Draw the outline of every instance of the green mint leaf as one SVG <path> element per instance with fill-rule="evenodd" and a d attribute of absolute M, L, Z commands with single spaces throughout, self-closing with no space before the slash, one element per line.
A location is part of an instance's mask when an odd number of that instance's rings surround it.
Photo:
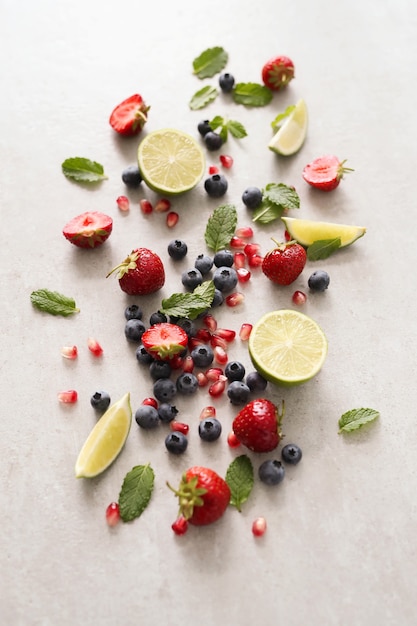
<path fill-rule="evenodd" d="M 243 125 L 239 122 L 235 120 L 229 120 L 227 124 L 228 129 L 231 134 L 234 138 L 239 139 L 244 137 L 248 135 L 247 134 L 246 130 Z"/>
<path fill-rule="evenodd" d="M 242 455 L 235 458 L 230 464 L 227 470 L 225 479 L 231 491 L 231 495 L 230 504 L 236 507 L 238 511 L 241 511 L 241 506 L 248 498 L 252 490 L 254 483 L 254 474 L 252 462 L 247 455 Z"/>
<path fill-rule="evenodd" d="M 300 199 L 295 189 L 282 183 L 271 183 L 266 185 L 265 189 L 263 191 L 263 197 L 268 199 L 272 203 L 281 206 L 284 210 L 297 209 L 300 207 Z"/>
<path fill-rule="evenodd" d="M 226 66 L 228 59 L 228 53 L 222 48 L 224 47 L 217 46 L 205 50 L 197 57 L 193 61 L 193 72 L 199 79 L 210 78 L 221 71 Z"/>
<path fill-rule="evenodd" d="M 154 472 L 149 463 L 146 465 L 139 465 L 132 468 L 126 475 L 123 482 L 119 496 L 119 500 L 120 514 L 121 518 L 124 522 L 128 522 L 140 516 L 147 506 L 150 500 L 153 491 L 154 483 Z"/>
<path fill-rule="evenodd" d="M 277 115 L 275 119 L 271 122 L 271 126 L 275 133 L 278 131 L 281 125 L 281 122 L 291 114 L 294 109 L 295 109 L 296 105 L 291 105 L 286 108 L 284 112 Z"/>
<path fill-rule="evenodd" d="M 206 226 L 205 235 L 205 241 L 208 247 L 215 252 L 216 252 L 225 248 L 229 245 L 232 237 L 236 229 L 237 221 L 237 213 L 234 205 L 227 204 L 217 207 L 209 218 Z"/>
<path fill-rule="evenodd" d="M 39 289 L 31 293 L 30 298 L 33 305 L 38 309 L 53 315 L 66 317 L 79 311 L 74 300 L 62 294 L 55 291 L 50 291 L 47 289 Z"/>
<path fill-rule="evenodd" d="M 214 87 L 207 85 L 201 89 L 196 92 L 192 97 L 189 103 L 190 110 L 198 110 L 203 108 L 216 99 L 218 95 L 218 90 Z"/>
<path fill-rule="evenodd" d="M 105 174 L 103 166 L 97 162 L 81 157 L 67 158 L 62 164 L 62 171 L 66 177 L 77 182 L 92 183 L 99 182 L 108 178 Z"/>
<path fill-rule="evenodd" d="M 361 408 L 357 409 L 353 409 L 343 414 L 340 418 L 338 423 L 339 425 L 339 433 L 346 432 L 351 432 L 360 429 L 366 424 L 372 422 L 378 418 L 380 414 L 378 411 L 370 408 Z"/>
<path fill-rule="evenodd" d="M 340 248 L 341 244 L 341 238 L 333 238 L 335 239 L 318 240 L 314 241 L 307 249 L 307 256 L 308 260 L 313 261 L 326 259 L 338 249 Z"/>
<path fill-rule="evenodd" d="M 171 316 L 191 319 L 192 320 L 196 319 L 199 315 L 210 307 L 213 301 L 215 291 L 215 287 L 213 281 L 206 281 L 194 289 L 193 293 L 174 293 L 167 299 L 163 299 L 160 311 L 166 315 Z"/>
<path fill-rule="evenodd" d="M 218 115 L 217 115 L 210 121 L 209 122 L 210 128 L 214 131 L 218 129 L 216 128 L 223 127 L 225 122 L 223 117 Z"/>
<path fill-rule="evenodd" d="M 259 107 L 264 106 L 270 103 L 273 96 L 272 91 L 265 86 L 257 83 L 250 83 L 240 83 L 236 84 L 232 92 L 232 95 L 235 102 L 250 107 Z"/>
<path fill-rule="evenodd" d="M 252 220 L 261 224 L 267 224 L 278 219 L 283 215 L 284 211 L 283 207 L 272 202 L 267 198 L 263 198 L 260 206 L 255 209 L 252 216 Z"/>

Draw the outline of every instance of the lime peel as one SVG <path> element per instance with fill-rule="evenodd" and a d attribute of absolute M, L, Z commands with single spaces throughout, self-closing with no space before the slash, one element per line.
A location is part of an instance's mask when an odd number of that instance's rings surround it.
<path fill-rule="evenodd" d="M 340 247 L 345 247 L 350 245 L 366 233 L 366 227 L 328 222 L 302 219 L 283 216 L 281 218 L 290 236 L 303 246 L 310 246 L 316 241 L 323 240 L 340 239 Z"/>

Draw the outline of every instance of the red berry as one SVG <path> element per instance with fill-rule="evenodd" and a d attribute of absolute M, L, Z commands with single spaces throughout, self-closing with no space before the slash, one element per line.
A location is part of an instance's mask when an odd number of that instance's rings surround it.
<path fill-rule="evenodd" d="M 130 203 L 128 198 L 123 195 L 118 197 L 116 201 L 118 207 L 121 211 L 125 212 L 129 211 L 130 207 Z"/>
<path fill-rule="evenodd" d="M 278 445 L 282 437 L 281 428 L 281 423 L 284 413 L 284 404 L 283 402 L 281 414 L 278 410 L 277 406 L 267 399 L 263 398 L 259 398 L 250 402 L 243 407 L 234 419 L 233 424 L 233 430 L 236 436 L 243 445 L 255 452 L 269 452 L 275 449 Z"/>
<path fill-rule="evenodd" d="M 189 373 L 193 372 L 194 368 L 194 361 L 191 355 L 187 355 L 183 360 L 182 368 L 184 372 Z"/>
<path fill-rule="evenodd" d="M 241 238 L 234 235 L 231 239 L 230 243 L 230 247 L 233 249 L 238 249 L 243 250 L 246 244 L 246 242 Z"/>
<path fill-rule="evenodd" d="M 292 302 L 296 305 L 300 306 L 306 303 L 307 297 L 305 293 L 301 291 L 298 290 L 293 293 L 292 298 Z"/>
<path fill-rule="evenodd" d="M 213 175 L 218 173 L 219 172 L 219 168 L 217 166 L 211 165 L 213 166 L 210 166 L 208 171 L 210 175 Z"/>
<path fill-rule="evenodd" d="M 206 314 L 203 318 L 203 322 L 206 327 L 212 332 L 214 332 L 217 328 L 217 322 L 215 318 L 210 314 Z"/>
<path fill-rule="evenodd" d="M 223 348 L 225 351 L 227 348 L 227 341 L 220 336 L 219 334 L 215 333 L 211 336 L 210 344 L 213 349 L 217 346 Z"/>
<path fill-rule="evenodd" d="M 251 276 L 251 272 L 247 269 L 243 267 L 236 269 L 237 273 L 239 283 L 246 283 L 250 280 Z"/>
<path fill-rule="evenodd" d="M 141 339 L 142 343 L 146 350 L 157 359 L 166 360 L 171 360 L 171 366 L 173 357 L 182 353 L 187 346 L 188 342 L 188 337 L 186 332 L 180 326 L 166 322 L 162 322 L 151 326 L 144 332 Z"/>
<path fill-rule="evenodd" d="M 328 192 L 335 189 L 339 184 L 345 173 L 353 171 L 352 168 L 348 168 L 343 165 L 347 160 L 341 161 L 334 155 L 326 155 L 316 159 L 305 167 L 302 174 L 305 181 L 312 186 L 317 189 Z"/>
<path fill-rule="evenodd" d="M 263 258 L 260 254 L 256 253 L 248 257 L 248 263 L 249 267 L 254 268 L 261 267 L 263 262 Z"/>
<path fill-rule="evenodd" d="M 247 243 L 244 248 L 244 253 L 249 257 L 259 253 L 260 251 L 260 245 L 256 243 Z"/>
<path fill-rule="evenodd" d="M 241 327 L 239 332 L 239 336 L 242 341 L 246 341 L 248 340 L 253 327 L 253 325 L 248 323 L 243 323 Z"/>
<path fill-rule="evenodd" d="M 201 410 L 199 418 L 201 420 L 205 419 L 209 417 L 215 417 L 216 415 L 216 408 L 213 406 L 206 406 Z"/>
<path fill-rule="evenodd" d="M 289 242 L 292 238 L 289 232 L 285 229 L 284 233 L 284 237 L 285 241 Z"/>
<path fill-rule="evenodd" d="M 253 535 L 258 537 L 263 536 L 265 532 L 267 527 L 266 521 L 264 517 L 259 517 L 254 520 L 254 521 L 252 525 L 252 531 Z"/>
<path fill-rule="evenodd" d="M 139 203 L 140 207 L 141 210 L 143 214 L 151 214 L 153 211 L 153 206 L 149 200 L 145 199 L 141 199 Z"/>
<path fill-rule="evenodd" d="M 219 159 L 223 167 L 228 168 L 228 169 L 232 167 L 233 163 L 233 159 L 231 156 L 225 155 L 220 155 Z"/>
<path fill-rule="evenodd" d="M 248 226 L 244 226 L 246 227 L 240 227 L 236 230 L 235 234 L 236 236 L 244 239 L 248 239 L 252 237 L 253 237 L 254 233 L 252 228 Z"/>
<path fill-rule="evenodd" d="M 87 342 L 88 348 L 92 354 L 96 357 L 100 357 L 103 353 L 103 349 L 99 343 L 95 338 L 90 337 Z"/>
<path fill-rule="evenodd" d="M 107 524 L 111 527 L 112 527 L 116 526 L 119 522 L 121 518 L 120 515 L 120 508 L 118 503 L 114 502 L 113 502 L 108 505 L 108 506 L 106 510 L 106 518 Z"/>
<path fill-rule="evenodd" d="M 171 202 L 167 199 L 163 198 L 156 202 L 154 209 L 155 212 L 165 212 L 169 210 L 171 206 Z"/>
<path fill-rule="evenodd" d="M 171 527 L 175 534 L 178 535 L 182 535 L 186 533 L 188 529 L 188 522 L 181 514 L 177 519 L 172 525 Z"/>
<path fill-rule="evenodd" d="M 185 435 L 187 435 L 189 431 L 189 427 L 187 424 L 173 420 L 173 421 L 170 422 L 170 429 L 175 432 L 180 432 Z"/>
<path fill-rule="evenodd" d="M 233 292 L 235 293 L 230 294 L 225 298 L 225 302 L 227 306 L 231 307 L 235 307 L 239 305 L 243 302 L 245 298 L 244 294 L 237 292 Z"/>
<path fill-rule="evenodd" d="M 178 223 L 179 219 L 179 214 L 173 211 L 171 211 L 167 214 L 166 219 L 166 223 L 169 228 L 172 228 Z"/>
<path fill-rule="evenodd" d="M 246 264 L 246 255 L 242 252 L 236 252 L 234 255 L 234 267 L 237 269 L 243 268 Z"/>
<path fill-rule="evenodd" d="M 209 380 L 206 375 L 202 372 L 198 372 L 196 376 L 197 376 L 198 384 L 199 387 L 204 387 L 208 385 Z"/>
<path fill-rule="evenodd" d="M 213 350 L 214 354 L 214 358 L 215 362 L 222 365 L 226 364 L 228 360 L 228 356 L 227 353 L 223 347 L 219 346 L 215 346 Z"/>
<path fill-rule="evenodd" d="M 63 229 L 63 234 L 66 239 L 76 246 L 82 248 L 93 249 L 103 244 L 111 234 L 113 226 L 113 221 L 111 217 L 100 212 L 88 211 L 75 217 L 66 224 Z"/>
<path fill-rule="evenodd" d="M 138 94 L 134 94 L 116 106 L 110 115 L 109 122 L 112 128 L 121 135 L 128 136 L 138 135 L 147 121 L 147 113 L 150 107 L 147 106 L 143 100 L 142 96 Z"/>
<path fill-rule="evenodd" d="M 225 391 L 227 378 L 223 376 L 211 384 L 208 391 L 211 397 L 218 397 Z"/>
<path fill-rule="evenodd" d="M 292 61 L 289 57 L 280 55 L 282 56 L 275 57 L 271 59 L 263 66 L 261 74 L 262 76 L 262 80 L 266 87 L 274 91 L 280 90 L 286 87 L 290 81 L 294 78 L 294 65 Z"/>
<path fill-rule="evenodd" d="M 63 391 L 58 393 L 58 398 L 59 402 L 66 404 L 71 404 L 77 402 L 78 398 L 78 396 L 77 391 L 73 390 L 66 390 L 68 391 Z"/>
<path fill-rule="evenodd" d="M 200 343 L 207 343 L 210 341 L 211 337 L 211 332 L 207 329 L 199 329 L 196 334 L 195 340 L 196 339 L 200 345 Z"/>
<path fill-rule="evenodd" d="M 147 397 L 142 401 L 142 405 L 145 405 L 152 406 L 157 409 L 158 407 L 158 403 L 156 399 L 152 397 Z"/>
<path fill-rule="evenodd" d="M 241 444 L 237 437 L 236 436 L 232 430 L 228 435 L 227 440 L 228 445 L 232 448 L 236 448 L 240 446 Z"/>
<path fill-rule="evenodd" d="M 218 381 L 221 375 L 222 376 L 223 375 L 223 371 L 221 368 L 213 367 L 206 370 L 205 375 L 208 381 L 212 382 L 214 381 Z"/>
<path fill-rule="evenodd" d="M 162 288 L 165 282 L 165 273 L 163 264 L 159 256 L 152 251 L 146 248 L 137 248 L 131 252 L 126 259 L 107 274 L 107 278 L 114 272 L 118 272 L 119 285 L 122 290 L 129 295 L 147 295 L 155 292 Z"/>
<path fill-rule="evenodd" d="M 264 258 L 262 265 L 262 270 L 267 278 L 278 285 L 287 286 L 296 280 L 303 270 L 305 266 L 307 258 L 306 250 L 298 243 L 292 241 L 279 244 L 272 250 L 268 252 Z"/>
<path fill-rule="evenodd" d="M 218 328 L 216 331 L 215 335 L 222 338 L 223 339 L 227 342 L 229 343 L 233 341 L 234 340 L 236 336 L 236 332 L 235 331 L 230 329 Z"/>
<path fill-rule="evenodd" d="M 78 352 L 77 346 L 73 345 L 75 346 L 66 346 L 61 349 L 61 354 L 64 358 L 73 360 L 73 359 L 77 358 Z"/>

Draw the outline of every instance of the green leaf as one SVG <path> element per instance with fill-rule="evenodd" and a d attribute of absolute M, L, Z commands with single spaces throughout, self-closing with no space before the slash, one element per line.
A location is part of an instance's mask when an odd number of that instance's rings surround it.
<path fill-rule="evenodd" d="M 372 422 L 378 418 L 380 414 L 378 411 L 370 408 L 361 408 L 357 409 L 353 409 L 343 414 L 340 418 L 338 423 L 339 425 L 339 433 L 346 432 L 351 432 L 360 429 L 366 424 Z"/>
<path fill-rule="evenodd" d="M 234 205 L 227 204 L 217 207 L 209 218 L 206 226 L 205 235 L 205 241 L 208 247 L 215 252 L 216 252 L 225 248 L 229 245 L 232 237 L 236 229 L 237 221 L 237 213 Z"/>
<path fill-rule="evenodd" d="M 326 259 L 338 249 L 339 249 L 341 245 L 341 241 L 340 237 L 338 238 L 321 240 L 317 240 L 312 243 L 307 249 L 307 258 L 312 261 Z"/>
<path fill-rule="evenodd" d="M 194 289 L 193 293 L 174 293 L 167 299 L 163 299 L 160 311 L 166 315 L 177 317 L 184 317 L 193 320 L 197 318 L 199 314 L 207 310 L 211 305 L 213 301 L 215 291 L 215 287 L 213 281 L 206 281 Z"/>
<path fill-rule="evenodd" d="M 108 178 L 105 174 L 103 166 L 97 162 L 81 157 L 67 158 L 62 164 L 62 171 L 66 177 L 75 181 L 78 182 L 92 183 L 99 182 Z"/>
<path fill-rule="evenodd" d="M 286 210 L 299 208 L 300 204 L 300 199 L 297 193 L 293 188 L 281 183 L 269 183 L 263 191 L 263 197 L 261 205 L 254 211 L 252 218 L 254 222 L 258 222 L 262 224 L 267 224 L 281 217 Z"/>
<path fill-rule="evenodd" d="M 261 203 L 260 206 L 255 209 L 253 213 L 252 220 L 261 224 L 267 224 L 273 221 L 279 219 L 283 215 L 284 211 L 283 207 L 272 202 L 268 198 L 264 198 Z"/>
<path fill-rule="evenodd" d="M 227 141 L 229 130 L 233 137 L 238 139 L 247 136 L 247 133 L 243 125 L 239 122 L 235 120 L 226 120 L 221 116 L 217 115 L 208 123 L 214 132 L 220 127 L 221 129 L 219 133 L 223 140 L 223 143 Z"/>
<path fill-rule="evenodd" d="M 224 47 L 217 46 L 205 50 L 197 57 L 193 61 L 193 72 L 199 79 L 210 78 L 221 71 L 226 66 L 228 59 L 228 53 L 222 48 Z"/>
<path fill-rule="evenodd" d="M 230 464 L 227 470 L 225 479 L 231 491 L 231 495 L 230 504 L 238 509 L 238 511 L 241 511 L 241 506 L 248 498 L 252 490 L 254 483 L 254 474 L 252 462 L 247 455 L 242 455 L 235 458 Z"/>
<path fill-rule="evenodd" d="M 53 315 L 66 317 L 72 314 L 80 312 L 76 305 L 75 300 L 60 293 L 55 291 L 50 291 L 47 289 L 39 289 L 31 293 L 30 298 L 33 305 L 38 309 Z"/>
<path fill-rule="evenodd" d="M 223 126 L 225 122 L 223 117 L 219 115 L 216 115 L 210 122 L 209 120 L 209 125 L 212 130 L 214 131 L 218 128 Z"/>
<path fill-rule="evenodd" d="M 203 108 L 216 99 L 219 93 L 217 89 L 213 86 L 207 85 L 201 89 L 196 92 L 192 97 L 189 103 L 190 110 L 198 110 Z"/>
<path fill-rule="evenodd" d="M 228 127 L 229 132 L 231 133 L 233 137 L 239 139 L 244 137 L 248 135 L 247 134 L 246 130 L 243 125 L 239 122 L 235 120 L 229 120 L 227 125 Z"/>
<path fill-rule="evenodd" d="M 154 472 L 149 463 L 146 465 L 139 465 L 132 468 L 126 475 L 123 482 L 119 496 L 119 500 L 120 514 L 121 518 L 124 522 L 128 522 L 140 516 L 147 506 L 150 500 L 153 491 L 154 483 Z"/>
<path fill-rule="evenodd" d="M 259 107 L 264 106 L 270 103 L 273 96 L 272 91 L 265 86 L 257 83 L 248 82 L 250 83 L 240 83 L 236 84 L 232 92 L 232 95 L 235 102 L 250 107 Z"/>
<path fill-rule="evenodd" d="M 279 129 L 282 121 L 289 116 L 296 107 L 296 105 L 291 105 L 286 108 L 284 112 L 277 115 L 275 119 L 271 122 L 271 126 L 276 133 Z"/>

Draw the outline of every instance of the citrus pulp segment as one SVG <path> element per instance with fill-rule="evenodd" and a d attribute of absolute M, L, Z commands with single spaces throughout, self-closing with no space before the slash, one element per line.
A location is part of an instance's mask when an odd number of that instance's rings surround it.
<path fill-rule="evenodd" d="M 364 235 L 366 231 L 366 227 L 311 220 L 307 220 L 296 218 L 283 217 L 281 218 L 285 225 L 286 229 L 292 238 L 302 245 L 307 246 L 319 240 L 328 240 L 340 238 L 341 243 L 340 247 L 344 247 L 349 245 Z"/>
<path fill-rule="evenodd" d="M 288 156 L 296 153 L 302 146 L 306 137 L 308 125 L 308 113 L 306 104 L 304 100 L 300 99 L 293 110 L 270 141 L 268 145 L 269 149 L 281 155 Z"/>
<path fill-rule="evenodd" d="M 146 136 L 140 143 L 138 149 L 138 163 L 141 174 L 145 183 L 155 192 L 174 195 L 186 192 L 195 187 L 201 179 L 205 170 L 205 158 L 201 148 L 193 137 L 181 131 L 174 129 L 164 129 L 154 131 Z"/>
<path fill-rule="evenodd" d="M 78 456 L 75 467 L 75 474 L 77 478 L 83 477 L 88 478 L 96 476 L 104 471 L 114 461 L 121 451 L 128 436 L 131 424 L 132 414 L 130 402 L 130 395 L 128 392 L 118 401 L 111 405 L 98 421 L 87 438 Z"/>
<path fill-rule="evenodd" d="M 248 348 L 251 359 L 256 370 L 266 379 L 274 383 L 289 386 L 301 384 L 309 380 L 317 374 L 321 368 L 327 355 L 327 340 L 322 330 L 314 320 L 298 311 L 283 309 L 267 313 L 256 322 L 250 334 Z"/>

